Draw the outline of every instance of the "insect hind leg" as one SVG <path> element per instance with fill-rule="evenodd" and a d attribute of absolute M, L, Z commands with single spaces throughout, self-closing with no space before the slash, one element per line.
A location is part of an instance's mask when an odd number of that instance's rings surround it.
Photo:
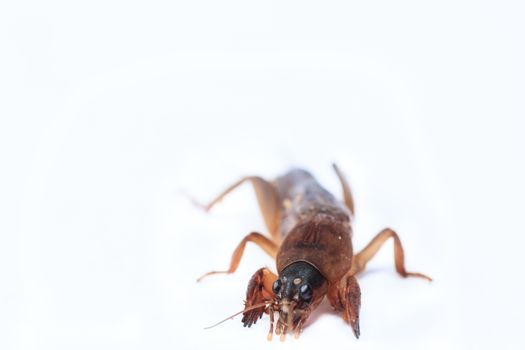
<path fill-rule="evenodd" d="M 246 182 L 250 182 L 253 186 L 261 213 L 266 226 L 269 231 L 273 241 L 280 242 L 279 232 L 280 210 L 280 203 L 279 196 L 274 186 L 266 180 L 258 176 L 246 176 L 231 185 L 222 192 L 210 202 L 205 205 L 198 205 L 208 212 L 212 207 L 223 199 L 227 195 L 235 189 Z"/>
<path fill-rule="evenodd" d="M 341 183 L 343 194 L 343 199 L 346 206 L 350 211 L 353 217 L 355 215 L 353 198 L 350 189 L 350 187 L 345 177 L 338 167 L 334 162 L 332 165 Z"/>

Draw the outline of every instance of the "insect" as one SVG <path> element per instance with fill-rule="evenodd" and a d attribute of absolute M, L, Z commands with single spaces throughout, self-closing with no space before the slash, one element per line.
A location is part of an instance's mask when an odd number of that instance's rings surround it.
<path fill-rule="evenodd" d="M 208 211 L 229 193 L 245 182 L 252 182 L 258 202 L 269 236 L 253 231 L 243 238 L 233 253 L 229 268 L 224 271 L 210 271 L 198 279 L 215 274 L 234 273 L 238 267 L 247 243 L 253 242 L 276 260 L 277 275 L 265 267 L 258 269 L 248 283 L 242 321 L 245 327 L 250 327 L 265 313 L 269 315 L 270 325 L 268 340 L 272 339 L 274 332 L 284 341 L 288 332 L 299 336 L 308 317 L 326 296 L 332 306 L 352 328 L 357 339 L 360 335 L 359 316 L 361 301 L 361 294 L 356 275 L 364 271 L 367 264 L 390 237 L 394 240 L 395 269 L 403 277 L 419 277 L 431 281 L 430 277 L 420 273 L 407 272 L 404 265 L 404 251 L 397 233 L 387 228 L 378 233 L 366 247 L 353 255 L 351 219 L 354 215 L 354 204 L 348 183 L 339 168 L 332 164 L 342 186 L 343 202 L 339 201 L 319 184 L 309 172 L 301 169 L 294 169 L 270 182 L 258 176 L 244 177 L 229 187 L 203 208 Z"/>

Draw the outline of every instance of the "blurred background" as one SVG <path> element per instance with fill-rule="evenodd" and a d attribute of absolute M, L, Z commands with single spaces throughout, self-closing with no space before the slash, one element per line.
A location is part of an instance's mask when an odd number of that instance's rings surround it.
<path fill-rule="evenodd" d="M 59 1 L 9 1 L 0 3 L 0 345 L 1 349 L 198 349 L 206 347 L 241 349 L 347 347 L 357 349 L 524 348 L 520 334 L 524 319 L 522 268 L 525 230 L 522 223 L 525 193 L 524 136 L 524 3 L 517 1 L 443 1 L 429 4 L 416 1 L 264 1 L 93 1 L 86 3 Z M 182 192 L 205 202 L 243 175 L 261 175 L 269 180 L 295 166 L 310 170 L 327 189 L 340 196 L 340 186 L 330 166 L 335 161 L 348 176 L 355 199 L 354 245 L 360 249 L 381 229 L 392 226 L 400 235 L 405 247 L 407 269 L 430 274 L 436 281 L 404 280 L 395 274 L 391 242 L 386 244 L 362 277 L 361 339 L 356 340 L 348 326 L 323 303 L 299 340 L 266 342 L 267 316 L 250 329 L 243 328 L 239 317 L 211 330 L 202 329 L 242 309 L 246 285 L 253 272 L 264 265 L 274 269 L 274 262 L 256 247 L 248 246 L 237 274 L 194 281 L 207 270 L 226 268 L 235 245 L 251 230 L 265 231 L 251 186 L 242 186 L 207 215 L 193 206 Z"/>

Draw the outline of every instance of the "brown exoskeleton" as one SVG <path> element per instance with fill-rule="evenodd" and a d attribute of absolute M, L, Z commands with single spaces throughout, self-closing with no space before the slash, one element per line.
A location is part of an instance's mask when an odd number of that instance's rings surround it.
<path fill-rule="evenodd" d="M 298 337 L 307 318 L 326 296 L 335 310 L 341 312 L 344 320 L 350 324 L 356 337 L 360 336 L 359 315 L 361 294 L 356 275 L 363 271 L 368 263 L 388 238 L 394 238 L 395 269 L 403 277 L 420 277 L 431 281 L 430 277 L 419 273 L 407 272 L 404 266 L 404 252 L 398 235 L 391 229 L 384 229 L 359 253 L 353 255 L 351 221 L 354 211 L 354 205 L 348 183 L 338 168 L 334 163 L 334 169 L 342 185 L 344 204 L 318 184 L 311 174 L 301 169 L 294 169 L 271 182 L 256 176 L 245 177 L 228 188 L 204 208 L 209 210 L 228 193 L 247 180 L 253 184 L 264 220 L 271 237 L 253 232 L 244 237 L 233 253 L 229 269 L 225 271 L 210 271 L 198 279 L 214 274 L 235 272 L 240 262 L 246 243 L 253 242 L 276 259 L 277 275 L 264 267 L 255 272 L 248 285 L 242 323 L 249 327 L 267 312 L 270 318 L 270 330 L 267 338 L 271 341 L 274 330 L 274 313 L 278 312 L 279 316 L 276 322 L 275 331 L 283 341 L 287 332 L 293 332 Z"/>

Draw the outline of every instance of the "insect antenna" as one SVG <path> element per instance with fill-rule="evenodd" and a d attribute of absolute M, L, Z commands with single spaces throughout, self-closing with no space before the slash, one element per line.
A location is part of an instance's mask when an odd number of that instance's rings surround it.
<path fill-rule="evenodd" d="M 262 303 L 251 306 L 230 316 L 219 322 L 215 324 L 204 328 L 205 330 L 210 329 L 215 327 L 227 321 L 228 320 L 232 319 L 236 316 L 245 312 L 264 306 L 271 304 L 271 301 L 267 301 Z"/>

